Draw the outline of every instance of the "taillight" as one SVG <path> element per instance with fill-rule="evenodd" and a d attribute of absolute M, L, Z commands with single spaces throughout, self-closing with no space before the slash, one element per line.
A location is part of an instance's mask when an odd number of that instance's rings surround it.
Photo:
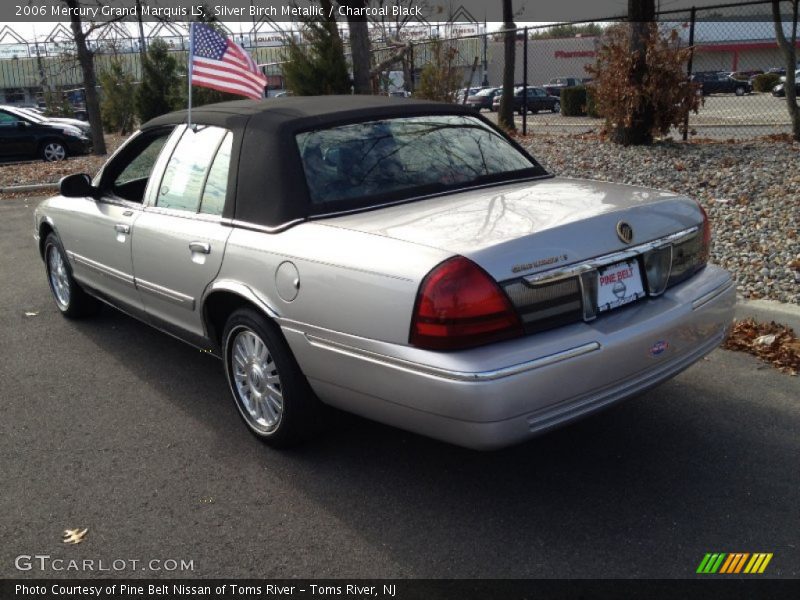
<path fill-rule="evenodd" d="M 435 350 L 458 350 L 523 335 L 523 330 L 521 323 L 508 298 L 493 279 L 475 263 L 463 257 L 457 256 L 440 263 L 422 281 L 417 297 L 411 325 L 410 344 L 420 347 Z"/>
<path fill-rule="evenodd" d="M 702 240 L 701 261 L 703 264 L 707 263 L 710 255 L 711 242 L 712 236 L 710 221 L 707 212 L 698 201 L 698 206 L 702 213 L 703 218 L 702 229 Z"/>
<path fill-rule="evenodd" d="M 667 288 L 684 281 L 705 267 L 709 259 L 711 243 L 711 229 L 708 216 L 704 208 L 698 203 L 703 219 L 701 229 L 697 234 L 682 242 L 672 245 L 672 261 Z"/>

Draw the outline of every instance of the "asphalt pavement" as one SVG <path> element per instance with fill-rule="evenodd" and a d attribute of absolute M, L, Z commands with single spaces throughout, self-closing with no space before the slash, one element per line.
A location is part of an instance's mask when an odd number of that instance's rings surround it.
<path fill-rule="evenodd" d="M 517 447 L 487 454 L 468 451 L 356 418 L 342 417 L 319 439 L 290 451 L 273 451 L 248 434 L 228 396 L 220 362 L 109 308 L 90 321 L 67 321 L 56 312 L 31 235 L 33 201 L 0 199 L 0 483 L 0 577 L 160 576 L 203 577 L 523 577 L 691 577 L 707 552 L 773 552 L 765 577 L 800 576 L 800 392 L 800 380 L 778 372 L 747 355 L 718 351 L 670 382 L 600 414 Z M 89 528 L 82 543 L 67 546 L 60 541 L 64 530 Z M 57 559 L 90 560 L 95 571 L 67 570 Z M 100 562 L 113 571 L 98 574 Z"/>

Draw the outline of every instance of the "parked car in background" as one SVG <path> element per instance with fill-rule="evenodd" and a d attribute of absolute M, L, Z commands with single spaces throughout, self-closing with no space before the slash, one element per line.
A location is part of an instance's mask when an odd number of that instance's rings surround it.
<path fill-rule="evenodd" d="M 91 139 L 79 129 L 71 125 L 50 121 L 8 106 L 0 106 L 0 158 L 30 158 L 39 157 L 46 161 L 60 161 L 71 155 L 86 154 L 91 148 Z"/>
<path fill-rule="evenodd" d="M 780 83 L 773 87 L 771 92 L 773 96 L 778 97 L 785 97 L 786 93 L 786 76 L 784 75 L 780 77 Z M 795 73 L 795 86 L 796 94 L 800 95 L 800 68 Z"/>
<path fill-rule="evenodd" d="M 550 79 L 550 81 L 542 86 L 548 95 L 560 97 L 560 92 L 562 88 L 578 86 L 583 84 L 583 80 L 581 78 L 569 77 L 558 77 Z"/>
<path fill-rule="evenodd" d="M 91 127 L 87 121 L 72 118 L 56 117 L 50 117 L 46 115 L 41 111 L 25 107 L 16 109 L 36 120 L 37 119 L 41 122 L 45 122 L 69 125 L 80 130 L 87 136 L 91 137 Z"/>
<path fill-rule="evenodd" d="M 523 93 L 525 88 L 519 87 L 515 89 L 513 103 L 513 110 L 522 114 L 525 108 L 531 113 L 535 113 L 543 110 L 547 110 L 555 113 L 560 112 L 561 108 L 560 98 L 554 96 L 548 95 L 544 88 L 538 87 L 527 87 L 527 94 Z M 499 106 L 502 93 L 498 93 L 493 100 L 493 110 L 499 110 Z M 527 96 L 527 107 L 522 103 Z"/>
<path fill-rule="evenodd" d="M 466 96 L 467 98 L 471 95 L 477 94 L 481 90 L 485 89 L 482 85 L 477 87 L 463 88 L 457 91 L 454 97 L 454 102 L 459 104 L 463 104 Z"/>
<path fill-rule="evenodd" d="M 700 85 L 700 90 L 703 95 L 708 95 L 718 93 L 733 93 L 738 96 L 743 96 L 752 92 L 752 85 L 749 81 L 734 79 L 729 72 L 698 72 L 692 74 L 691 80 Z"/>
<path fill-rule="evenodd" d="M 773 88 L 771 93 L 775 97 L 786 97 L 786 82 L 777 85 Z M 800 97 L 800 81 L 795 81 L 795 92 L 798 97 Z"/>
<path fill-rule="evenodd" d="M 472 108 L 479 111 L 485 108 L 491 111 L 494 110 L 493 103 L 495 96 L 502 93 L 502 87 L 491 87 L 489 88 L 485 88 L 467 97 L 466 104 Z"/>
<path fill-rule="evenodd" d="M 100 299 L 221 358 L 233 403 L 252 434 L 276 447 L 305 439 L 325 417 L 324 404 L 442 440 L 483 450 L 519 442 L 641 393 L 699 361 L 723 340 L 734 316 L 735 286 L 728 272 L 708 263 L 712 229 L 700 204 L 680 194 L 627 185 L 552 176 L 514 140 L 471 108 L 450 104 L 371 96 L 327 96 L 230 102 L 196 108 L 189 128 L 184 110 L 149 121 L 114 154 L 96 176 L 73 175 L 61 180 L 60 194 L 41 203 L 34 211 L 33 229 L 56 309 L 69 319 L 93 314 Z M 172 371 L 166 366 L 151 377 L 167 377 Z"/>

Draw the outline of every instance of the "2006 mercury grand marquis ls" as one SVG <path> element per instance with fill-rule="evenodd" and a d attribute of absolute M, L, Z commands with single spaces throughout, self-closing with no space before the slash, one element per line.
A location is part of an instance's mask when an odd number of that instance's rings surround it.
<path fill-rule="evenodd" d="M 717 347 L 731 322 L 735 293 L 729 273 L 708 263 L 710 231 L 707 215 L 695 201 L 677 194 L 603 182 L 553 177 L 514 141 L 468 107 L 381 97 L 324 97 L 229 102 L 195 109 L 191 129 L 181 111 L 146 122 L 108 161 L 94 178 L 76 174 L 61 181 L 60 194 L 43 202 L 35 211 L 35 233 L 57 308 L 69 318 L 92 314 L 101 300 L 221 357 L 234 401 L 250 431 L 272 445 L 287 445 L 315 431 L 324 404 L 456 444 L 487 450 L 518 442 L 642 391 L 677 374 Z"/>

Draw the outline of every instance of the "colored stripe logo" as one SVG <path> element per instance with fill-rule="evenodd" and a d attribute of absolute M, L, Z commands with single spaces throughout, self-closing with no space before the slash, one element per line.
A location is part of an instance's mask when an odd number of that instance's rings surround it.
<path fill-rule="evenodd" d="M 706 553 L 700 564 L 697 568 L 696 573 L 701 574 L 760 574 L 765 572 L 767 566 L 773 557 L 773 553 Z"/>

